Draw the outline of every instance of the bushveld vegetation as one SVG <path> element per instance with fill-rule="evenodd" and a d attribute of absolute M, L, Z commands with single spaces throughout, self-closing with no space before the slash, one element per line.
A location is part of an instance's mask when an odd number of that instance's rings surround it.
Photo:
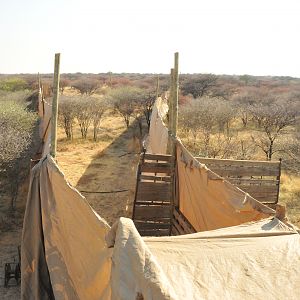
<path fill-rule="evenodd" d="M 222 158 L 270 160 L 283 158 L 283 168 L 293 175 L 300 172 L 299 114 L 300 110 L 300 79 L 285 77 L 274 77 L 234 76 L 206 74 L 180 75 L 179 108 L 179 130 L 178 134 L 192 153 L 199 156 Z M 59 124 L 63 129 L 67 140 L 71 143 L 76 139 L 88 142 L 98 140 L 103 120 L 109 116 L 118 115 L 123 119 L 124 130 L 134 123 L 136 127 L 135 135 L 141 140 L 149 127 L 152 107 L 157 95 L 161 95 L 169 88 L 169 75 L 160 75 L 159 89 L 157 89 L 157 76 L 150 74 L 114 74 L 110 72 L 101 74 L 62 74 L 60 83 Z M 22 158 L 24 162 L 31 156 L 31 144 L 35 138 L 36 115 L 29 111 L 24 100 L 29 94 L 28 90 L 37 89 L 37 78 L 32 75 L 21 75 L 19 76 L 0 76 L 0 93 L 2 101 L 7 101 L 5 106 L 1 105 L 2 112 L 7 107 L 18 106 L 19 110 L 11 109 L 10 119 L 24 120 L 20 117 L 15 118 L 11 113 L 24 114 L 32 119 L 29 123 L 17 125 L 5 125 L 1 121 L 1 128 L 12 128 L 0 131 L 9 133 L 14 138 L 8 138 L 8 135 L 2 134 L 2 145 L 7 144 L 7 147 L 12 147 L 15 152 L 9 151 L 14 159 L 4 156 L 5 150 L 1 151 L 1 172 L 8 169 L 5 165 L 12 161 L 17 161 Z M 52 75 L 45 74 L 41 78 L 45 94 L 51 97 L 52 87 Z M 74 127 L 79 129 L 80 136 L 74 137 Z M 14 134 L 10 132 L 14 127 L 20 133 Z M 17 140 L 18 147 L 9 145 Z M 14 174 L 20 171 L 12 168 Z M 12 92 L 22 88 L 24 91 Z M 29 130 L 30 134 L 23 134 Z"/>

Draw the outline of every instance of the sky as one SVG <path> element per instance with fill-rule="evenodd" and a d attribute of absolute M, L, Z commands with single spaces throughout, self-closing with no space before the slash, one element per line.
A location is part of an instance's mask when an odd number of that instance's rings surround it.
<path fill-rule="evenodd" d="M 81 72 L 86 73 L 122 72 L 143 73 L 168 73 L 173 65 L 174 53 L 179 51 L 179 73 L 197 73 L 271 75 L 300 77 L 300 0 L 294 0 L 139 0 L 0 0 L 0 73 L 52 73 L 54 66 L 54 53 L 61 53 L 61 73 Z"/>

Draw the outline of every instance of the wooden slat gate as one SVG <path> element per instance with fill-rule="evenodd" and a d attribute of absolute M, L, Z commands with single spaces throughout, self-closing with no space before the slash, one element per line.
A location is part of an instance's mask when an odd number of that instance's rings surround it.
<path fill-rule="evenodd" d="M 196 232 L 192 226 L 182 214 L 174 205 L 173 199 L 176 197 L 174 187 L 174 158 L 169 155 L 155 155 L 146 153 L 142 153 L 137 174 L 137 181 L 133 213 L 133 220 L 137 229 L 142 236 L 163 236 L 184 234 Z"/>
<path fill-rule="evenodd" d="M 136 190 L 133 213 L 133 220 L 137 229 L 142 236 L 161 236 L 170 235 L 171 230 L 172 206 L 172 188 L 173 170 L 174 166 L 171 155 L 155 155 L 144 153 L 142 153 L 138 169 Z"/>

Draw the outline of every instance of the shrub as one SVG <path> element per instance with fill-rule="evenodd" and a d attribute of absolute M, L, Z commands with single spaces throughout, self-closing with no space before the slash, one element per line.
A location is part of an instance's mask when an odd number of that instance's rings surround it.
<path fill-rule="evenodd" d="M 23 79 L 16 77 L 10 77 L 0 81 L 0 90 L 2 90 L 12 92 L 28 89 L 28 85 L 27 82 Z"/>
<path fill-rule="evenodd" d="M 0 185 L 4 190 L 4 186 L 8 186 L 11 198 L 11 207 L 13 210 L 18 194 L 19 186 L 29 172 L 29 159 L 35 154 L 40 143 L 38 125 L 38 118 L 37 114 L 27 110 L 24 104 L 11 101 L 2 101 L 0 108 Z"/>

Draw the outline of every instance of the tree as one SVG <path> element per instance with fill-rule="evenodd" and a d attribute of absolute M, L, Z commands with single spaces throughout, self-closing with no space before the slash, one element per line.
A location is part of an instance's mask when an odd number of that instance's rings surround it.
<path fill-rule="evenodd" d="M 252 111 L 254 118 L 260 125 L 263 131 L 263 133 L 252 138 L 253 142 L 265 153 L 267 160 L 271 160 L 274 153 L 280 151 L 274 148 L 274 144 L 277 139 L 282 133 L 285 128 L 295 123 L 297 113 L 293 107 L 293 103 L 284 103 L 274 102 L 273 104 L 268 106 L 258 105 L 253 106 Z"/>
<path fill-rule="evenodd" d="M 227 135 L 229 135 L 230 127 L 231 125 L 231 121 L 235 118 L 236 114 L 236 111 L 234 106 L 232 105 L 230 101 L 225 100 L 218 98 L 214 98 L 210 101 L 215 110 L 214 115 L 215 120 L 218 126 L 220 131 L 223 132 L 226 130 Z"/>
<path fill-rule="evenodd" d="M 153 106 L 154 104 L 156 99 L 157 91 L 153 89 L 149 89 L 139 92 L 139 96 L 136 100 L 136 104 L 137 116 L 138 120 L 141 120 L 141 115 L 144 115 L 147 124 L 148 130 L 149 132 L 150 126 L 151 117 Z"/>
<path fill-rule="evenodd" d="M 92 108 L 92 112 L 93 132 L 93 137 L 94 141 L 97 141 L 98 133 L 100 127 L 101 121 L 105 112 L 108 108 L 109 107 L 108 102 L 106 98 L 100 98 L 102 99 L 97 98 L 93 98 L 92 101 L 93 101 Z"/>
<path fill-rule="evenodd" d="M 99 81 L 95 79 L 91 78 L 87 78 L 83 79 L 79 79 L 74 82 L 73 81 L 72 87 L 77 89 L 78 90 L 79 90 L 82 95 L 90 95 L 92 94 L 98 89 L 99 85 Z"/>
<path fill-rule="evenodd" d="M 67 139 L 72 140 L 73 138 L 73 127 L 75 120 L 77 107 L 74 98 L 71 96 L 67 96 L 61 95 L 59 100 L 58 119 L 59 123 L 64 129 Z"/>
<path fill-rule="evenodd" d="M 93 120 L 93 102 L 91 97 L 87 96 L 79 96 L 74 98 L 75 102 L 75 114 L 76 118 L 77 118 L 81 133 L 83 139 L 86 139 L 88 130 Z"/>
<path fill-rule="evenodd" d="M 120 87 L 112 90 L 110 91 L 109 96 L 112 100 L 114 105 L 115 110 L 123 117 L 126 127 L 128 128 L 130 123 L 130 119 L 133 115 L 135 110 L 136 110 L 136 103 L 138 99 L 139 99 L 142 92 L 142 90 L 141 89 L 129 86 L 123 86 L 125 87 Z"/>
<path fill-rule="evenodd" d="M 0 190 L 6 190 L 9 188 L 11 199 L 11 209 L 14 209 L 18 195 L 20 183 L 28 176 L 29 166 L 29 161 L 36 152 L 40 144 L 38 125 L 38 117 L 36 113 L 27 110 L 25 104 L 12 101 L 1 101 L 0 110 Z"/>
<path fill-rule="evenodd" d="M 209 94 L 214 87 L 216 87 L 217 82 L 218 78 L 216 75 L 212 74 L 201 74 L 194 78 L 190 79 L 186 79 L 183 83 L 181 87 L 181 90 L 184 96 L 190 94 L 195 98 L 201 97 L 209 95 Z"/>
<path fill-rule="evenodd" d="M 193 139 L 193 144 L 196 148 L 198 134 L 201 133 L 203 137 L 204 149 L 204 155 L 207 156 L 209 151 L 210 138 L 213 130 L 213 128 L 216 124 L 215 115 L 215 107 L 211 103 L 211 98 L 202 97 L 204 98 L 199 98 L 190 102 L 189 104 L 182 107 L 179 115 L 180 117 L 179 121 L 181 125 L 187 133 L 192 133 Z"/>

